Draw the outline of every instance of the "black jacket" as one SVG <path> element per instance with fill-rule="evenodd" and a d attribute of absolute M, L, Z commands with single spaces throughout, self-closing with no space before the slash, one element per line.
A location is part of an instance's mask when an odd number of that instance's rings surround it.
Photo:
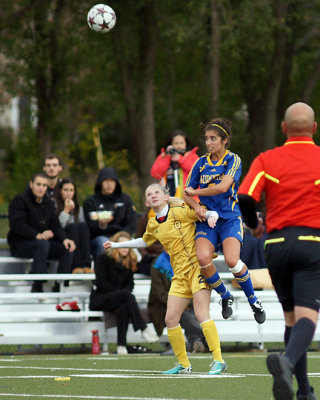
<path fill-rule="evenodd" d="M 24 193 L 16 195 L 9 205 L 9 225 L 10 229 L 7 237 L 10 248 L 13 249 L 17 240 L 22 239 L 27 239 L 34 240 L 39 232 L 40 233 L 46 230 L 52 230 L 54 234 L 54 239 L 61 242 L 68 237 L 62 228 L 56 214 L 54 202 L 45 194 L 41 203 L 36 202 L 35 198 L 29 186 Z"/>
<path fill-rule="evenodd" d="M 91 310 L 99 310 L 104 303 L 109 300 L 107 295 L 120 289 L 125 289 L 132 293 L 134 283 L 133 272 L 125 267 L 119 262 L 118 262 L 104 252 L 99 256 L 95 265 L 95 271 L 96 279 L 94 287 L 91 293 L 89 306 Z"/>
<path fill-rule="evenodd" d="M 123 193 L 116 171 L 111 167 L 105 167 L 100 170 L 95 185 L 95 193 L 85 200 L 83 208 L 86 220 L 89 227 L 91 239 L 101 235 L 110 237 L 120 231 L 125 231 L 131 234 L 135 233 L 137 218 L 135 210 L 129 195 Z M 105 210 L 113 212 L 113 219 L 107 226 L 103 231 L 99 226 L 98 221 L 90 219 L 90 212 L 95 211 L 103 211 Z M 110 195 L 103 195 L 101 192 L 101 182 L 106 179 L 114 179 L 116 182 L 116 187 L 114 192 Z"/>

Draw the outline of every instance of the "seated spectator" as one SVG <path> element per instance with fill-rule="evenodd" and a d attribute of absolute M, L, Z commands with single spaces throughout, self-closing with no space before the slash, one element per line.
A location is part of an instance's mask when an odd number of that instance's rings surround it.
<path fill-rule="evenodd" d="M 148 275 L 150 275 L 151 266 L 155 260 L 160 254 L 163 250 L 163 245 L 158 241 L 146 248 L 140 248 L 139 251 L 142 257 L 138 264 L 138 273 L 142 273 Z M 149 218 L 151 214 L 154 215 L 153 210 L 149 209 L 148 211 L 142 214 L 138 221 L 136 233 L 136 237 L 142 237 L 146 229 L 147 223 Z"/>
<path fill-rule="evenodd" d="M 137 270 L 137 257 L 135 253 L 132 249 L 124 248 L 119 249 L 110 249 L 100 254 L 95 267 L 96 280 L 90 296 L 90 301 L 89 308 L 92 310 L 115 312 L 117 320 L 117 342 L 118 346 L 117 350 L 118 354 L 127 354 L 126 341 L 126 336 L 129 322 L 131 321 L 135 331 L 140 330 L 144 340 L 151 343 L 157 341 L 158 337 L 149 330 L 139 308 L 136 299 L 132 293 L 134 285 L 133 273 Z M 112 241 L 117 242 L 125 241 L 131 238 L 130 234 L 124 231 L 120 231 L 112 237 Z"/>
<path fill-rule="evenodd" d="M 160 181 L 162 186 L 168 185 L 170 192 L 170 196 L 183 197 L 183 189 L 189 173 L 194 163 L 199 158 L 196 152 L 198 148 L 193 146 L 190 140 L 182 130 L 176 130 L 171 134 L 166 143 L 165 147 L 161 149 L 161 153 L 156 159 L 151 169 L 151 176 Z"/>
<path fill-rule="evenodd" d="M 44 157 L 43 164 L 43 171 L 46 175 L 48 184 L 47 189 L 47 193 L 51 199 L 55 200 L 57 193 L 58 189 L 58 185 L 61 180 L 60 175 L 63 169 L 63 164 L 61 158 L 55 154 L 49 154 Z"/>
<path fill-rule="evenodd" d="M 33 257 L 33 262 L 31 268 L 31 273 L 43 274 L 47 273 L 47 259 L 59 260 L 57 273 L 70 273 L 75 247 L 75 243 L 67 237 L 67 235 L 61 226 L 56 213 L 54 202 L 46 195 L 47 185 L 47 177 L 42 173 L 37 173 L 32 178 L 25 192 L 20 194 L 16 195 L 9 205 L 9 223 L 10 229 L 8 233 L 8 242 L 12 255 L 16 257 Z M 32 286 L 31 292 L 42 292 L 42 282 L 36 280 Z"/>
<path fill-rule="evenodd" d="M 148 305 L 149 317 L 153 323 L 158 336 L 161 336 L 165 325 L 165 317 L 167 306 L 168 294 L 171 284 L 171 280 L 173 276 L 173 270 L 170 263 L 170 257 L 164 250 L 151 267 L 151 289 L 149 294 Z M 191 303 L 181 316 L 180 323 L 185 332 L 187 338 L 190 351 L 197 352 L 209 352 L 208 346 L 199 323 L 196 318 Z"/>
<path fill-rule="evenodd" d="M 79 204 L 77 194 L 77 189 L 74 181 L 70 178 L 65 178 L 58 182 L 58 190 L 56 199 L 57 211 L 60 223 L 62 227 L 70 238 L 75 242 L 76 246 L 74 253 L 72 268 L 72 273 L 92 273 L 90 254 L 90 235 L 88 227 L 84 217 L 83 209 Z"/>
<path fill-rule="evenodd" d="M 240 257 L 243 262 L 247 265 L 248 269 L 253 269 L 268 268 L 266 262 L 264 255 L 264 242 L 266 238 L 266 233 L 261 238 L 257 238 L 253 236 L 250 229 L 244 226 L 244 230 L 243 243 L 241 250 Z"/>
<path fill-rule="evenodd" d="M 94 192 L 96 192 L 84 201 L 84 210 L 85 218 L 89 227 L 90 233 L 90 238 L 91 252 L 96 260 L 100 253 L 104 250 L 103 245 L 111 236 L 120 231 L 125 231 L 132 235 L 135 232 L 137 219 L 133 204 L 128 194 L 122 192 L 121 184 L 120 184 L 116 170 L 111 167 L 104 167 L 99 172 L 95 185 Z"/>

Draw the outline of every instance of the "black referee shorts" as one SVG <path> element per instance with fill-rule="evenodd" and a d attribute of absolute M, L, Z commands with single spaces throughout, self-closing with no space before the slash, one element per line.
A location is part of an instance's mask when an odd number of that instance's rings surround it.
<path fill-rule="evenodd" d="M 271 232 L 265 242 L 265 254 L 272 281 L 284 311 L 293 311 L 295 306 L 304 306 L 318 311 L 320 306 L 320 229 L 316 229 L 305 227 L 287 227 L 283 229 Z"/>

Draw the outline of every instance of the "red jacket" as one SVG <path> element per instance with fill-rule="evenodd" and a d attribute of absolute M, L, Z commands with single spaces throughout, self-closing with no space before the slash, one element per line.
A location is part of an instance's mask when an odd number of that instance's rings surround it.
<path fill-rule="evenodd" d="M 166 173 L 170 166 L 171 156 L 165 153 L 165 149 L 162 149 L 160 155 L 156 159 L 151 169 L 151 176 L 159 181 L 163 177 L 166 181 Z M 182 182 L 184 186 L 187 179 L 188 175 L 194 164 L 199 158 L 196 152 L 198 150 L 198 146 L 189 151 L 184 154 L 180 156 L 178 161 L 180 169 L 182 173 Z M 183 193 L 183 188 L 180 184 L 180 193 Z"/>

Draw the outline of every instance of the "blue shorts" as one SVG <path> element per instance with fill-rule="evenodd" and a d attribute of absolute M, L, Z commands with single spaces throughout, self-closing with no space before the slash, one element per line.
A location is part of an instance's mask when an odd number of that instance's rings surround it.
<path fill-rule="evenodd" d="M 239 240 L 242 245 L 243 239 L 243 224 L 241 216 L 235 218 L 226 220 L 226 219 L 219 218 L 215 227 L 216 228 L 210 228 L 207 222 L 197 222 L 196 227 L 196 233 L 195 238 L 196 240 L 201 237 L 205 238 L 210 241 L 215 248 L 216 251 L 220 249 L 220 247 L 225 239 L 229 237 L 233 237 Z"/>

